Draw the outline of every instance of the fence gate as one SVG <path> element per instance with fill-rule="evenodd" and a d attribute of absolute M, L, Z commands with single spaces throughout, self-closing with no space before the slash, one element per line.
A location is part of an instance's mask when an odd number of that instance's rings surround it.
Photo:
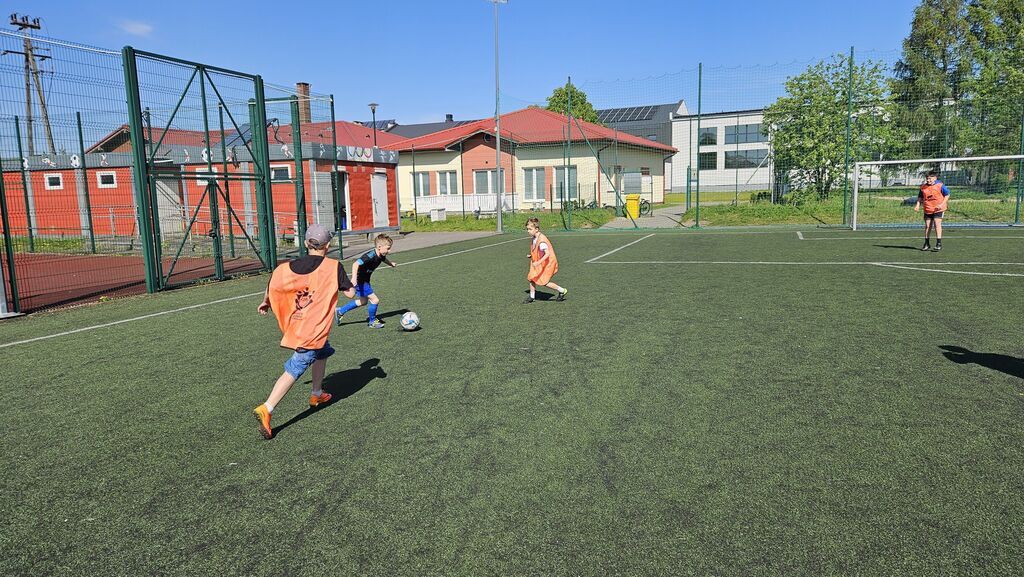
<path fill-rule="evenodd" d="M 270 184 L 262 77 L 127 48 L 122 53 L 129 112 L 139 230 L 147 273 L 147 288 L 151 291 L 209 278 L 222 279 L 238 273 L 272 269 L 276 260 L 276 242 L 269 196 Z"/>

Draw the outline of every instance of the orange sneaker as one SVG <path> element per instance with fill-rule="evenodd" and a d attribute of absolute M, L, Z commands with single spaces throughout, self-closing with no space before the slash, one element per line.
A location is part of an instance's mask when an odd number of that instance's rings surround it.
<path fill-rule="evenodd" d="M 320 395 L 311 395 L 309 401 L 309 406 L 314 408 L 322 404 L 326 404 L 331 400 L 332 396 L 331 394 L 323 391 Z"/>
<path fill-rule="evenodd" d="M 274 435 L 270 424 L 271 416 L 270 412 L 268 412 L 264 404 L 261 404 L 254 409 L 253 413 L 258 422 L 258 427 L 259 431 L 264 438 L 269 440 Z"/>

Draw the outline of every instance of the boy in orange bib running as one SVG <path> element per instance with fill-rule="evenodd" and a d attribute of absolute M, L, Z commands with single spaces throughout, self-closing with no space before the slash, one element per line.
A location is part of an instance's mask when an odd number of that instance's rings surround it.
<path fill-rule="evenodd" d="M 550 281 L 552 277 L 558 270 L 558 261 L 550 241 L 539 229 L 539 219 L 534 217 L 527 220 L 527 231 L 533 239 L 529 256 L 531 261 L 527 277 L 530 285 L 529 297 L 523 302 L 526 304 L 534 302 L 536 297 L 536 285 L 542 285 L 558 291 L 556 301 L 564 301 L 568 290 Z"/>
<path fill-rule="evenodd" d="M 937 172 L 933 170 L 928 172 L 926 176 L 926 183 L 921 186 L 917 202 L 914 207 L 915 213 L 923 206 L 924 210 L 925 230 L 925 239 L 921 251 L 931 250 L 930 243 L 930 230 L 934 227 L 936 234 L 936 245 L 934 251 L 942 250 L 942 220 L 944 211 L 948 209 L 948 199 L 950 192 L 942 182 L 937 180 Z"/>
<path fill-rule="evenodd" d="M 310 407 L 316 407 L 331 401 L 331 395 L 321 390 L 327 359 L 335 352 L 328 341 L 339 290 L 350 298 L 354 295 L 354 288 L 340 262 L 326 256 L 333 233 L 321 225 L 313 224 L 307 228 L 305 242 L 309 255 L 280 265 L 274 270 L 263 301 L 257 308 L 262 316 L 273 310 L 283 335 L 280 346 L 295 351 L 284 365 L 284 372 L 277 380 L 266 402 L 256 407 L 253 412 L 257 420 L 260 433 L 267 439 L 273 438 L 273 431 L 270 425 L 271 415 L 275 407 L 306 370 L 312 367 L 312 389 L 309 401 Z"/>

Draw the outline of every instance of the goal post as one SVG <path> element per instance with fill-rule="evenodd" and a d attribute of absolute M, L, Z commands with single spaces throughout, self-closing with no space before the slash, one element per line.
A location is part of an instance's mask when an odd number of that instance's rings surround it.
<path fill-rule="evenodd" d="M 1013 155 L 865 161 L 853 163 L 851 225 L 853 230 L 871 227 L 907 227 L 920 225 L 923 218 L 922 213 L 913 210 L 920 187 L 929 171 L 936 170 L 938 177 L 950 190 L 950 203 L 944 219 L 944 226 L 982 227 L 987 226 L 1015 226 L 1021 224 L 1021 205 L 1024 200 L 1024 155 Z"/>

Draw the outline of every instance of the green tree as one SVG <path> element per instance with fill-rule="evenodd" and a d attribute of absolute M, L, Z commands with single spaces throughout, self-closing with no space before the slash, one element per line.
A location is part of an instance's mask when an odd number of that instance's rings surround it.
<path fill-rule="evenodd" d="M 597 114 L 593 106 L 589 102 L 585 93 L 570 83 L 568 86 L 561 86 L 555 89 L 547 99 L 547 110 L 553 111 L 562 114 L 567 114 L 569 97 L 571 94 L 572 108 L 572 116 L 591 123 L 600 124 Z"/>
<path fill-rule="evenodd" d="M 973 44 L 968 17 L 967 3 L 963 0 L 924 0 L 915 10 L 909 36 L 904 40 L 902 57 L 896 64 L 892 91 L 896 105 L 896 119 L 913 137 L 908 144 L 907 155 L 916 158 L 964 155 L 967 144 L 965 134 L 968 129 L 965 100 L 968 96 L 974 67 Z"/>
<path fill-rule="evenodd" d="M 971 126 L 976 128 L 971 134 L 971 155 L 1000 154 L 1016 154 L 1020 149 L 1020 133 L 1024 110 L 1024 0 L 973 0 L 968 3 L 968 14 L 977 62 L 977 73 L 972 84 L 972 96 L 969 110 Z"/>
<path fill-rule="evenodd" d="M 770 139 L 775 170 L 799 192 L 794 199 L 825 199 L 845 181 L 846 135 L 850 73 L 848 57 L 840 54 L 827 61 L 818 62 L 800 74 L 786 81 L 786 93 L 765 110 L 763 126 Z M 893 121 L 894 107 L 890 99 L 882 65 L 874 61 L 853 66 L 853 116 L 851 128 L 851 158 L 855 160 L 883 156 L 890 158 L 899 155 L 906 142 L 906 135 Z"/>

